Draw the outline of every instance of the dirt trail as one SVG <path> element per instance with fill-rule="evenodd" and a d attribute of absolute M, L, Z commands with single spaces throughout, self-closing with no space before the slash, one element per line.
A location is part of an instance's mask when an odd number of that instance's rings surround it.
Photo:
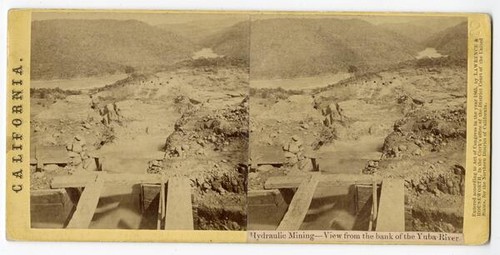
<path fill-rule="evenodd" d="M 146 85 L 142 85 L 134 93 L 137 99 L 120 101 L 115 103 L 119 114 L 120 123 L 113 123 L 114 141 L 106 144 L 96 152 L 103 161 L 103 170 L 112 173 L 127 173 L 146 174 L 150 161 L 164 158 L 163 149 L 166 137 L 173 132 L 175 123 L 181 115 L 174 111 L 170 101 L 163 100 L 151 100 L 155 95 L 152 91 L 160 89 L 145 81 Z M 140 210 L 140 185 L 107 185 L 102 195 L 101 200 L 91 228 L 106 229 L 135 229 L 155 227 L 154 219 L 144 218 Z M 171 87 L 164 87 L 162 93 L 168 95 L 172 91 Z"/>

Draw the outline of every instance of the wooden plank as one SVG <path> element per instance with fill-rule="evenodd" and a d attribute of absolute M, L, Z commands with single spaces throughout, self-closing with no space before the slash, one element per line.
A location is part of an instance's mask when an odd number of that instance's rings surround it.
<path fill-rule="evenodd" d="M 187 178 L 181 177 L 174 177 L 169 179 L 168 183 L 167 192 L 166 210 L 165 225 L 165 230 L 194 230 L 193 217 L 193 213 L 191 195 L 191 189 L 190 182 Z"/>
<path fill-rule="evenodd" d="M 97 174 L 93 173 L 88 173 L 90 174 L 81 175 L 79 174 L 75 175 L 57 176 L 52 179 L 51 184 L 51 188 L 55 189 L 62 188 L 67 188 L 84 187 L 91 182 L 92 182 L 97 178 Z"/>
<path fill-rule="evenodd" d="M 51 183 L 51 188 L 83 187 L 94 180 L 99 175 L 104 182 L 109 182 L 115 184 L 143 184 L 150 183 L 148 184 L 160 183 L 165 182 L 164 178 L 160 175 L 154 174 L 109 174 L 105 172 L 90 172 L 92 173 L 74 175 L 60 176 L 54 177 Z"/>
<path fill-rule="evenodd" d="M 374 182 L 379 183 L 383 180 L 381 178 L 370 175 L 356 174 L 325 174 L 321 176 L 319 181 L 321 185 L 325 184 L 330 185 L 335 185 L 358 184 L 371 184 Z M 274 189 L 293 188 L 297 188 L 301 184 L 304 179 L 304 176 L 276 176 L 268 178 L 268 179 L 264 185 L 265 189 Z"/>
<path fill-rule="evenodd" d="M 146 211 L 157 196 L 159 197 L 161 186 L 160 184 L 141 184 L 141 205 L 143 214 Z"/>
<path fill-rule="evenodd" d="M 98 178 L 94 182 L 87 185 L 79 199 L 78 204 L 74 213 L 73 214 L 71 219 L 66 228 L 77 229 L 84 229 L 88 228 L 95 212 L 104 184 L 104 181 Z"/>
<path fill-rule="evenodd" d="M 164 213 L 165 207 L 165 184 L 161 182 L 160 187 L 159 197 L 158 206 L 157 224 L 157 228 L 159 231 L 162 227 L 162 222 L 164 222 L 164 217 L 165 211 Z"/>
<path fill-rule="evenodd" d="M 300 185 L 292 200 L 284 217 L 276 230 L 287 230 L 289 231 L 298 230 L 304 219 L 309 209 L 314 193 L 319 182 L 318 176 L 314 176 L 309 180 L 304 180 Z"/>
<path fill-rule="evenodd" d="M 405 220 L 404 213 L 405 215 L 404 204 L 404 181 L 401 179 L 384 179 L 382 183 L 381 190 L 379 206 L 377 217 L 376 226 L 376 231 L 405 231 Z"/>
<path fill-rule="evenodd" d="M 371 213 L 369 221 L 369 226 L 368 231 L 373 231 L 373 225 L 376 221 L 378 209 L 378 185 L 375 183 L 373 183 L 372 186 L 372 202 Z"/>

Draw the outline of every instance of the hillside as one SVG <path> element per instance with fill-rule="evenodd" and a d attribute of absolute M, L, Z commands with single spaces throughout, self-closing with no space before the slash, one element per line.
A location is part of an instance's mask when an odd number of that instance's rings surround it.
<path fill-rule="evenodd" d="M 409 38 L 415 41 L 416 42 L 422 42 L 426 40 L 431 35 L 436 31 L 429 32 L 429 28 L 425 26 L 409 23 L 389 23 L 385 24 L 382 24 L 378 26 L 382 28 L 383 28 Z"/>
<path fill-rule="evenodd" d="M 160 24 L 156 26 L 167 31 L 173 32 L 186 38 L 197 44 L 202 45 L 205 40 L 215 34 L 221 33 L 226 29 L 230 27 L 243 20 L 248 19 L 247 16 L 231 15 L 226 16 L 224 15 L 208 15 L 204 17 L 194 20 L 188 22 L 170 23 Z"/>
<path fill-rule="evenodd" d="M 463 22 L 455 26 L 448 28 L 443 31 L 437 33 L 430 37 L 425 43 L 427 47 L 435 48 L 442 54 L 450 56 L 450 57 L 463 59 L 467 58 L 467 45 L 468 31 L 467 22 Z"/>
<path fill-rule="evenodd" d="M 93 76 L 128 71 L 133 69 L 146 69 L 161 65 L 171 64 L 190 57 L 194 48 L 192 43 L 178 35 L 149 25 L 140 21 L 132 20 L 121 21 L 115 20 L 46 20 L 32 22 L 32 79 L 49 79 Z"/>
<path fill-rule="evenodd" d="M 348 20 L 330 19 L 272 19 L 258 20 L 252 23 L 251 52 L 251 67 L 252 77 L 257 79 L 266 78 L 287 78 L 319 75 L 327 73 L 368 70 L 374 68 L 379 68 L 412 59 L 421 48 L 411 40 L 395 33 L 383 29 L 370 23 L 356 19 Z"/>
<path fill-rule="evenodd" d="M 250 34 L 250 22 L 245 21 L 236 24 L 208 37 L 202 42 L 205 47 L 212 48 L 215 53 L 226 56 L 245 60 L 249 60 Z"/>
<path fill-rule="evenodd" d="M 434 18 L 426 17 L 421 19 L 415 19 L 411 21 L 407 22 L 391 23 L 384 23 L 377 25 L 380 27 L 391 31 L 411 39 L 418 43 L 422 43 L 429 39 L 431 36 L 448 28 L 456 25 L 463 22 L 464 18 L 460 17 L 449 17 L 445 18 L 439 17 Z"/>

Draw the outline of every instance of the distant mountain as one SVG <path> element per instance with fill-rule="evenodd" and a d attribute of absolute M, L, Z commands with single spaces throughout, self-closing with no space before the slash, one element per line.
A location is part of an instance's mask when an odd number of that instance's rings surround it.
<path fill-rule="evenodd" d="M 378 26 L 384 29 L 386 29 L 411 39 L 418 43 L 422 43 L 429 39 L 432 35 L 445 29 L 456 25 L 464 21 L 464 18 L 458 17 L 445 17 L 447 18 L 439 17 L 427 17 L 422 19 L 416 19 L 412 21 L 408 22 L 394 23 L 387 23 L 379 24 Z"/>
<path fill-rule="evenodd" d="M 442 54 L 447 55 L 451 57 L 463 59 L 467 58 L 468 29 L 467 22 L 463 22 L 455 26 L 445 29 L 444 31 L 438 32 L 431 36 L 424 44 L 428 47 L 436 48 L 436 50 Z"/>
<path fill-rule="evenodd" d="M 251 76 L 256 79 L 265 78 L 289 78 L 301 76 L 312 76 L 327 73 L 366 70 L 372 68 L 378 68 L 404 61 L 414 59 L 421 47 L 412 40 L 392 32 L 388 31 L 370 23 L 356 19 L 344 20 L 330 18 L 320 19 L 266 19 L 254 21 L 251 27 Z"/>
<path fill-rule="evenodd" d="M 224 16 L 226 15 L 211 15 L 204 18 L 200 18 L 192 21 L 180 23 L 170 23 L 157 25 L 157 27 L 163 29 L 167 31 L 173 32 L 184 37 L 201 46 L 202 46 L 204 40 L 213 35 L 222 32 L 226 29 L 240 22 L 247 17 L 236 16 L 232 15 Z"/>
<path fill-rule="evenodd" d="M 120 21 L 116 20 L 45 20 L 32 22 L 32 65 L 32 79 L 42 79 L 65 78 L 92 76 L 129 71 L 133 69 L 147 69 L 153 66 L 171 64 L 184 59 L 190 58 L 195 46 L 188 40 L 174 33 L 166 31 L 139 21 L 133 20 Z"/>
<path fill-rule="evenodd" d="M 249 57 L 250 45 L 250 21 L 244 21 L 222 30 L 217 33 L 210 36 L 206 38 L 202 41 L 202 45 L 206 47 L 212 48 L 215 53 L 226 56 L 240 59 L 248 61 Z"/>
<path fill-rule="evenodd" d="M 386 24 L 382 24 L 378 27 L 392 31 L 403 36 L 405 36 L 413 40 L 418 43 L 418 42 L 422 42 L 428 39 L 435 31 L 429 32 L 429 28 L 424 26 L 414 24 L 410 23 L 390 23 Z"/>

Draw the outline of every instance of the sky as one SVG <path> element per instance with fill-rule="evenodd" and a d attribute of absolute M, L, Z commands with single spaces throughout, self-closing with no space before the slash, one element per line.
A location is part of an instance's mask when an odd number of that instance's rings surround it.
<path fill-rule="evenodd" d="M 207 20 L 234 20 L 235 23 L 248 19 L 248 15 L 242 14 L 226 14 L 204 13 L 196 13 L 196 16 L 191 13 L 163 13 L 151 11 L 149 12 L 125 12 L 123 9 L 118 12 L 100 11 L 92 10 L 92 12 L 73 11 L 57 12 L 45 12 L 41 11 L 32 13 L 32 20 L 68 19 L 103 19 L 126 20 L 134 19 L 137 20 L 142 21 L 151 25 L 188 23 L 191 22 Z"/>

